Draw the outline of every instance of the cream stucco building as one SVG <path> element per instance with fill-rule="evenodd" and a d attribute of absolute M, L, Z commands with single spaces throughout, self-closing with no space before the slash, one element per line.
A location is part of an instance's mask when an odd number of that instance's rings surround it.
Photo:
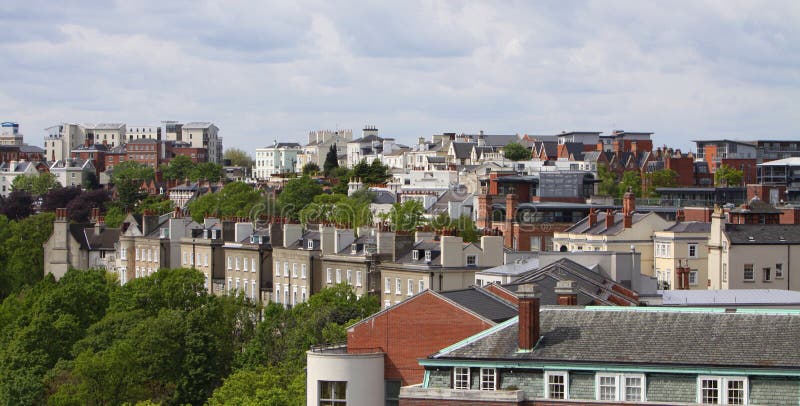
<path fill-rule="evenodd" d="M 679 222 L 673 226 L 663 231 L 655 231 L 653 244 L 655 275 L 658 280 L 660 289 L 695 289 L 704 290 L 708 289 L 708 251 L 707 244 L 710 228 L 710 223 L 692 222 Z M 688 268 L 688 277 L 680 281 L 678 269 Z"/>

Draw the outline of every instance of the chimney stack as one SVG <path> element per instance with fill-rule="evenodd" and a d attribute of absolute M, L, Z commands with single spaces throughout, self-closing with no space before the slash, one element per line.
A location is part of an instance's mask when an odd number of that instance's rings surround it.
<path fill-rule="evenodd" d="M 632 224 L 632 217 L 635 210 L 635 198 L 633 193 L 630 190 L 624 194 L 623 201 L 623 219 L 625 228 L 631 228 Z"/>
<path fill-rule="evenodd" d="M 595 209 L 591 208 L 589 212 L 588 219 L 590 228 L 597 224 L 597 214 Z"/>
<path fill-rule="evenodd" d="M 606 212 L 605 223 L 606 229 L 608 229 L 612 227 L 614 223 L 614 219 L 615 217 L 614 213 L 611 209 L 607 209 Z"/>
<path fill-rule="evenodd" d="M 506 222 L 513 222 L 514 217 L 517 205 L 517 194 L 507 194 L 506 197 L 506 219 L 505 217 Z"/>
<path fill-rule="evenodd" d="M 97 222 L 100 215 L 100 209 L 98 208 L 93 208 L 91 209 L 90 222 L 96 223 Z"/>
<path fill-rule="evenodd" d="M 564 280 L 562 281 L 558 281 L 555 290 L 557 297 L 557 305 L 573 306 L 577 305 L 577 289 L 574 281 L 570 280 Z"/>
<path fill-rule="evenodd" d="M 676 221 L 679 222 L 684 222 L 685 220 L 685 214 L 683 209 L 678 209 L 676 215 Z"/>
<path fill-rule="evenodd" d="M 538 285 L 532 284 L 523 284 L 518 287 L 517 295 L 519 299 L 519 313 L 518 326 L 519 350 L 531 351 L 539 340 L 540 336 L 540 322 L 539 317 L 540 301 Z"/>

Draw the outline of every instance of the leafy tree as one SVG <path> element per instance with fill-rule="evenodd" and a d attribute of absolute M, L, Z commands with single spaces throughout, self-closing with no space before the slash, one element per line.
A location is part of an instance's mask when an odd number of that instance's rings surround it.
<path fill-rule="evenodd" d="M 657 196 L 655 189 L 663 187 L 675 187 L 677 184 L 678 173 L 671 169 L 662 169 L 646 174 L 648 181 L 648 187 L 646 193 L 649 196 Z"/>
<path fill-rule="evenodd" d="M 223 385 L 215 390 L 212 396 L 208 401 L 209 406 L 231 405 L 236 406 L 261 405 L 293 405 L 298 406 L 305 405 L 305 378 L 305 373 L 297 373 L 284 367 L 257 367 L 238 371 L 225 379 Z"/>
<path fill-rule="evenodd" d="M 98 176 L 95 172 L 88 172 L 82 183 L 82 187 L 86 190 L 92 190 L 96 189 L 100 187 Z"/>
<path fill-rule="evenodd" d="M 78 195 L 66 205 L 68 212 L 69 219 L 76 222 L 86 222 L 90 220 L 90 213 L 92 208 L 103 208 L 110 199 L 109 194 L 104 190 L 97 189 L 99 190 L 86 191 Z"/>
<path fill-rule="evenodd" d="M 54 174 L 47 172 L 36 175 L 27 175 L 17 176 L 12 182 L 12 190 L 19 191 L 25 191 L 36 196 L 41 196 L 53 189 L 62 187 Z"/>
<path fill-rule="evenodd" d="M 407 200 L 406 202 L 400 203 L 395 203 L 390 211 L 389 218 L 395 231 L 408 232 L 415 230 L 424 223 L 424 208 L 421 202 L 414 200 Z"/>
<path fill-rule="evenodd" d="M 105 214 L 105 223 L 107 227 L 113 228 L 117 228 L 121 225 L 124 220 L 126 216 L 125 211 L 116 205 L 111 205 Z"/>
<path fill-rule="evenodd" d="M 618 196 L 618 187 L 617 180 L 615 174 L 608 169 L 605 165 L 598 165 L 598 177 L 599 181 L 598 191 L 599 195 L 606 196 Z"/>
<path fill-rule="evenodd" d="M 319 173 L 320 172 L 320 168 L 317 164 L 313 162 L 308 162 L 310 163 L 305 164 L 302 169 L 302 174 L 304 175 L 313 176 Z"/>
<path fill-rule="evenodd" d="M 330 147 L 323 165 L 324 173 L 325 176 L 329 176 L 332 170 L 339 167 L 338 160 L 338 153 L 336 144 L 334 144 Z"/>
<path fill-rule="evenodd" d="M 30 193 L 24 190 L 14 190 L 6 197 L 0 196 L 0 214 L 12 219 L 17 220 L 25 218 L 29 216 L 33 213 L 33 198 Z"/>
<path fill-rule="evenodd" d="M 44 211 L 53 211 L 58 208 L 66 208 L 69 203 L 83 192 L 80 187 L 66 187 L 62 188 L 57 188 L 51 190 L 45 194 L 41 208 Z"/>
<path fill-rule="evenodd" d="M 124 209 L 132 209 L 141 200 L 147 195 L 141 191 L 141 186 L 143 182 L 152 180 L 154 176 L 154 172 L 152 168 L 134 161 L 126 161 L 114 167 L 112 171 L 111 182 L 116 187 L 117 199 L 119 205 Z"/>
<path fill-rule="evenodd" d="M 171 212 L 174 208 L 174 202 L 171 200 L 159 195 L 153 196 L 148 196 L 141 201 L 137 207 L 137 213 L 142 214 L 146 210 L 154 211 L 159 214 L 165 214 Z"/>
<path fill-rule="evenodd" d="M 737 186 L 742 184 L 743 176 L 743 171 L 734 168 L 725 164 L 721 164 L 716 170 L 714 174 L 715 185 L 724 187 L 729 186 Z"/>
<path fill-rule="evenodd" d="M 207 180 L 211 182 L 217 182 L 221 180 L 224 176 L 223 167 L 217 164 L 209 162 L 203 162 L 205 163 L 200 163 L 195 166 L 190 173 L 190 180 L 195 181 L 202 179 Z"/>
<path fill-rule="evenodd" d="M 463 215 L 457 219 L 451 219 L 447 212 L 441 213 L 430 221 L 431 227 L 437 230 L 444 229 L 452 229 L 466 242 L 477 242 L 480 240 L 481 234 L 470 217 L 467 215 Z"/>
<path fill-rule="evenodd" d="M 349 190 L 349 179 L 353 176 L 353 172 L 347 168 L 341 167 L 335 167 L 329 172 L 328 177 L 332 184 L 332 193 L 337 194 L 348 194 Z"/>
<path fill-rule="evenodd" d="M 260 213 L 270 208 L 270 202 L 263 198 L 260 192 L 252 187 L 252 186 L 242 182 L 233 182 L 224 186 L 221 191 L 214 193 L 207 194 L 189 203 L 187 207 L 193 219 L 198 222 L 202 222 L 203 218 L 208 215 L 217 216 L 226 216 L 253 217 L 257 210 Z"/>
<path fill-rule="evenodd" d="M 249 154 L 243 150 L 235 148 L 229 148 L 225 150 L 223 155 L 223 159 L 230 160 L 230 164 L 233 166 L 240 166 L 246 168 L 250 168 L 254 166 L 255 162 Z"/>
<path fill-rule="evenodd" d="M 163 178 L 169 180 L 177 180 L 181 181 L 190 178 L 190 174 L 196 165 L 188 156 L 180 155 L 171 159 L 168 164 L 161 165 L 161 169 Z"/>
<path fill-rule="evenodd" d="M 299 178 L 289 180 L 283 188 L 277 198 L 277 202 L 283 215 L 295 219 L 299 219 L 299 214 L 301 210 L 313 201 L 314 196 L 321 194 L 322 190 L 321 186 L 314 180 L 305 175 Z"/>
<path fill-rule="evenodd" d="M 635 196 L 640 197 L 642 192 L 641 187 L 641 180 L 638 171 L 627 171 L 623 173 L 623 177 L 619 185 L 618 192 L 620 198 L 630 189 Z"/>
<path fill-rule="evenodd" d="M 389 167 L 376 158 L 370 165 L 364 160 L 363 160 L 354 166 L 351 177 L 359 178 L 364 183 L 370 185 L 382 184 L 389 180 L 392 176 Z"/>
<path fill-rule="evenodd" d="M 527 160 L 531 159 L 531 150 L 520 144 L 515 142 L 512 142 L 503 147 L 503 151 L 505 158 L 509 159 L 513 161 Z"/>
<path fill-rule="evenodd" d="M 8 221 L 6 217 L 0 216 L 0 300 L 15 292 L 19 291 L 23 286 L 31 286 L 43 278 L 44 265 L 43 260 L 44 255 L 43 245 L 49 238 L 52 233 L 54 217 L 52 213 L 44 213 L 32 216 L 19 221 Z"/>

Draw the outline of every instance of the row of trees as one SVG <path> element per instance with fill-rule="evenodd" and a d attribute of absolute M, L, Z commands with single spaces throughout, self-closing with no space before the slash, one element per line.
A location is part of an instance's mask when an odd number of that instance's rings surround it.
<path fill-rule="evenodd" d="M 598 193 L 601 195 L 621 197 L 630 189 L 638 197 L 659 197 L 654 189 L 664 187 L 677 187 L 678 173 L 671 169 L 664 169 L 646 173 L 646 188 L 642 189 L 642 180 L 638 171 L 625 171 L 620 179 L 604 165 L 599 165 L 598 170 Z M 742 171 L 723 164 L 718 167 L 714 175 L 714 185 L 720 187 L 741 185 L 743 177 Z"/>
<path fill-rule="evenodd" d="M 0 404 L 34 404 L 75 405 L 96 404 L 262 404 L 301 405 L 305 403 L 305 352 L 311 345 L 344 340 L 346 326 L 377 311 L 380 307 L 375 297 L 356 298 L 350 287 L 343 285 L 324 290 L 305 303 L 288 310 L 273 304 L 263 308 L 240 295 L 210 295 L 206 293 L 203 274 L 191 269 L 163 270 L 120 286 L 111 275 L 101 270 L 70 270 L 59 282 L 49 277 L 8 297 L 0 307 Z"/>

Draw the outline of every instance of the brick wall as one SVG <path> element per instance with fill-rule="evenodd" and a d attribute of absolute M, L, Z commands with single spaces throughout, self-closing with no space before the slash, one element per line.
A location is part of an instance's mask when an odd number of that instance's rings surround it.
<path fill-rule="evenodd" d="M 452 344 L 486 329 L 493 325 L 452 304 L 432 292 L 428 291 L 402 303 L 359 324 L 348 332 L 348 349 L 356 351 L 360 348 L 380 348 L 386 353 L 385 362 L 385 379 L 401 379 L 403 385 L 417 384 L 423 381 L 424 369 L 418 364 L 418 359 L 426 357 Z"/>

